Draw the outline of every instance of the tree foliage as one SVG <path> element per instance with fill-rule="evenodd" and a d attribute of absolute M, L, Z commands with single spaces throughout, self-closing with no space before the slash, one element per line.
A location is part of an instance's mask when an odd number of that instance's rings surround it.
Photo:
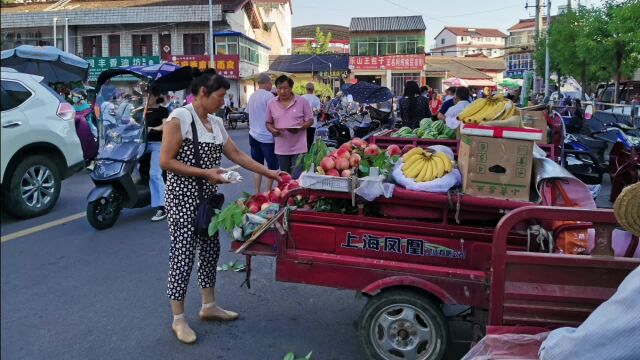
<path fill-rule="evenodd" d="M 319 98 L 323 99 L 328 96 L 333 97 L 333 93 L 331 87 L 326 84 L 317 82 L 313 82 L 315 91 L 315 93 Z M 306 83 L 296 82 L 294 85 L 293 92 L 297 95 L 302 95 L 306 94 Z"/>
<path fill-rule="evenodd" d="M 319 27 L 316 27 L 315 40 L 313 41 L 307 41 L 304 46 L 303 49 L 298 52 L 300 54 L 317 55 L 330 53 L 329 49 L 329 45 L 331 41 L 333 33 L 329 32 L 325 34 L 321 31 Z"/>
<path fill-rule="evenodd" d="M 544 68 L 545 50 L 545 45 L 548 40 L 550 56 L 550 68 L 560 76 L 571 76 L 579 81 L 584 91 L 591 89 L 599 82 L 614 80 L 618 81 L 623 77 L 627 77 L 640 67 L 640 26 L 640 0 L 613 1 L 609 0 L 599 7 L 582 7 L 578 9 L 570 9 L 564 14 L 552 21 L 548 31 L 548 39 L 543 36 L 538 40 L 534 57 L 538 69 Z"/>

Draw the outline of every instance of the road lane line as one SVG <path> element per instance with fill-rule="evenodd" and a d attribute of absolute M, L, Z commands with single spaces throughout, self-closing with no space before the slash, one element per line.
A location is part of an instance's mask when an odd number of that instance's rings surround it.
<path fill-rule="evenodd" d="M 82 212 L 43 224 L 32 227 L 19 231 L 0 237 L 0 243 L 2 243 L 39 232 L 50 228 L 71 222 L 85 217 L 87 213 Z M 239 165 L 235 165 L 225 169 L 230 170 L 235 170 L 241 167 Z"/>
<path fill-rule="evenodd" d="M 0 237 L 0 243 L 2 243 L 39 232 L 50 228 L 68 223 L 85 217 L 87 212 L 82 212 L 72 215 L 56 220 L 46 223 L 35 226 L 19 231 Z"/>

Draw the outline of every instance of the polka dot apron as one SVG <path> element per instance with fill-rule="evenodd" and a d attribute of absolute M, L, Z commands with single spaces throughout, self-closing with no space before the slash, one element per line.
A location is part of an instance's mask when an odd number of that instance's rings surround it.
<path fill-rule="evenodd" d="M 196 253 L 198 249 L 198 283 L 201 288 L 214 288 L 216 279 L 216 269 L 220 251 L 220 246 L 218 234 L 211 238 L 196 235 L 193 222 L 197 206 L 199 202 L 197 179 L 168 172 L 167 177 L 165 205 L 171 241 L 170 252 L 170 267 L 167 294 L 171 300 L 183 300 L 185 296 Z M 220 166 L 223 145 L 213 142 L 204 142 L 200 139 L 199 148 L 202 168 L 211 168 Z M 188 138 L 184 138 L 177 155 L 176 160 L 195 167 L 194 150 L 194 142 Z M 199 139 L 211 138 L 212 134 L 207 131 L 200 121 L 195 121 Z M 209 196 L 217 192 L 217 185 L 212 184 L 205 180 L 203 188 L 204 196 Z"/>

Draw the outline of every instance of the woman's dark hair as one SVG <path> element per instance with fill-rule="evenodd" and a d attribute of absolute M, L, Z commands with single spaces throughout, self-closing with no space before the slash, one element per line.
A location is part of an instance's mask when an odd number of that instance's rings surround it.
<path fill-rule="evenodd" d="M 470 94 L 469 89 L 466 87 L 457 87 L 455 91 L 455 96 L 461 100 L 463 100 L 468 101 Z"/>
<path fill-rule="evenodd" d="M 420 94 L 420 88 L 417 82 L 412 80 L 406 82 L 404 90 L 404 96 L 407 100 L 409 105 L 408 108 L 411 115 L 417 106 L 417 99 Z"/>
<path fill-rule="evenodd" d="M 289 77 L 285 75 L 280 75 L 275 81 L 275 83 L 276 87 L 281 84 L 285 82 L 287 82 L 292 89 L 294 85 L 294 80 Z"/>
<path fill-rule="evenodd" d="M 215 70 L 211 69 L 207 69 L 200 74 L 195 77 L 194 78 L 191 84 L 191 95 L 197 96 L 200 90 L 203 86 L 205 89 L 205 93 L 208 97 L 214 92 L 222 88 L 226 89 L 226 90 L 230 89 L 230 84 L 228 80 L 222 76 L 217 74 Z"/>
<path fill-rule="evenodd" d="M 421 93 L 425 92 L 429 90 L 428 86 L 422 86 L 420 87 L 420 91 Z"/>
<path fill-rule="evenodd" d="M 157 97 L 156 102 L 157 105 L 161 105 L 163 102 L 164 104 L 165 98 L 161 96 L 159 97 Z"/>
<path fill-rule="evenodd" d="M 453 95 L 457 94 L 456 93 L 456 87 L 449 87 L 446 91 L 451 93 Z"/>

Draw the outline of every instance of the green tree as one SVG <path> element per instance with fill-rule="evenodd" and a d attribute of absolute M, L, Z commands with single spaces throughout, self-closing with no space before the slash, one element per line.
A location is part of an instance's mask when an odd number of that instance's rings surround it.
<path fill-rule="evenodd" d="M 323 99 L 328 96 L 333 97 L 333 92 L 330 86 L 326 84 L 317 82 L 313 82 L 315 91 L 315 93 L 319 98 Z M 306 94 L 306 83 L 300 82 L 296 82 L 293 89 L 293 93 L 297 95 L 302 95 Z"/>
<path fill-rule="evenodd" d="M 550 58 L 550 69 L 559 76 L 564 75 L 571 76 L 578 80 L 585 92 L 601 81 L 608 81 L 614 77 L 618 83 L 622 76 L 630 76 L 640 65 L 639 48 L 640 29 L 636 27 L 640 20 L 640 0 L 630 0 L 622 2 L 607 2 L 602 7 L 581 8 L 576 11 L 570 10 L 566 13 L 556 18 L 549 27 L 548 35 Z M 538 41 L 534 57 L 538 69 L 544 68 L 546 37 L 541 37 Z"/>
<path fill-rule="evenodd" d="M 329 45 L 332 38 L 332 33 L 328 32 L 326 35 L 321 31 L 319 27 L 316 27 L 315 41 L 307 41 L 302 49 L 297 53 L 301 54 L 318 55 L 322 54 L 326 54 L 330 53 L 329 49 Z"/>
<path fill-rule="evenodd" d="M 602 12 L 605 23 L 607 36 L 603 39 L 602 48 L 609 56 L 602 59 L 606 61 L 604 66 L 609 69 L 615 80 L 615 90 L 614 101 L 617 102 L 618 95 L 618 85 L 622 76 L 628 77 L 632 75 L 634 71 L 640 67 L 640 26 L 640 0 L 629 0 L 622 3 L 607 2 L 604 7 Z"/>

